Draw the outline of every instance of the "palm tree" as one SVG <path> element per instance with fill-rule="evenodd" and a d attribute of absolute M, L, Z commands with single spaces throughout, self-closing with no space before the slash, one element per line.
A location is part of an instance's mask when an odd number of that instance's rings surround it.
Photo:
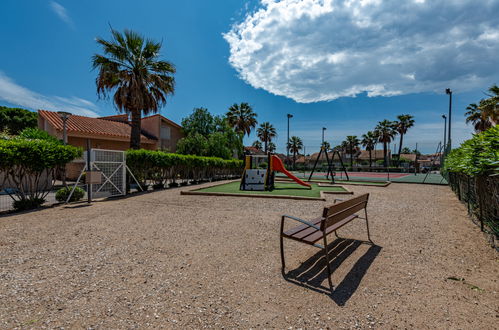
<path fill-rule="evenodd" d="M 118 110 L 131 116 L 131 126 L 130 148 L 135 149 L 140 149 L 141 131 L 141 118 L 142 114 L 156 113 L 166 102 L 166 97 L 174 92 L 175 81 L 173 75 L 176 71 L 173 63 L 158 59 L 162 44 L 145 38 L 139 34 L 130 30 L 125 30 L 123 34 L 111 28 L 112 40 L 108 41 L 101 38 L 95 40 L 103 47 L 104 55 L 95 54 L 92 58 L 93 69 L 100 69 L 96 80 L 97 92 L 100 98 L 106 98 L 110 92 L 114 92 L 113 101 Z"/>
<path fill-rule="evenodd" d="M 257 140 L 253 142 L 252 146 L 259 150 L 263 149 L 262 148 L 262 143 L 259 141 Z"/>
<path fill-rule="evenodd" d="M 392 140 L 396 136 L 397 132 L 396 127 L 394 122 L 385 119 L 385 120 L 379 122 L 375 129 L 375 132 L 378 137 L 379 142 L 383 143 L 384 162 L 384 166 L 388 168 L 388 157 L 387 146 Z"/>
<path fill-rule="evenodd" d="M 415 122 L 412 115 L 406 114 L 405 115 L 401 115 L 397 116 L 398 121 L 394 122 L 396 123 L 396 129 L 398 133 L 400 136 L 400 141 L 398 153 L 398 157 L 400 160 L 400 155 L 402 148 L 403 141 L 403 137 L 407 132 L 409 128 L 413 127 Z"/>
<path fill-rule="evenodd" d="M 256 127 L 257 123 L 257 115 L 253 110 L 251 106 L 247 103 L 242 103 L 240 104 L 233 104 L 229 109 L 226 115 L 230 126 L 232 126 L 236 131 L 244 136 L 245 134 L 249 136 L 252 129 Z"/>
<path fill-rule="evenodd" d="M 324 151 L 328 152 L 331 148 L 330 143 L 326 141 L 325 141 L 322 143 L 322 147 L 324 147 Z"/>
<path fill-rule="evenodd" d="M 466 119 L 466 124 L 471 122 L 474 126 L 475 131 L 480 132 L 484 131 L 491 127 L 492 127 L 492 123 L 490 119 L 482 109 L 481 107 L 474 103 L 472 103 L 466 108 L 467 112 L 465 113 Z M 480 104 L 481 104 L 485 101 L 481 99 Z"/>
<path fill-rule="evenodd" d="M 298 137 L 296 136 L 292 136 L 289 141 L 287 146 L 290 152 L 292 152 L 293 156 L 293 168 L 295 168 L 296 158 L 296 154 L 300 152 L 299 151 L 303 149 L 303 144 L 302 140 Z"/>
<path fill-rule="evenodd" d="M 369 151 L 369 167 L 372 167 L 372 152 L 375 148 L 376 143 L 377 139 L 376 134 L 372 131 L 368 131 L 367 133 L 362 135 L 362 138 L 361 143 L 364 148 L 368 151 Z"/>
<path fill-rule="evenodd" d="M 350 164 L 353 169 L 353 156 L 355 149 L 359 146 L 360 142 L 357 137 L 358 136 L 347 136 L 347 138 L 345 141 L 348 147 L 348 148 L 350 155 Z"/>
<path fill-rule="evenodd" d="M 272 124 L 268 122 L 263 122 L 257 130 L 257 135 L 260 140 L 264 143 L 264 151 L 268 153 L 268 144 L 273 138 L 277 136 L 276 131 Z"/>
<path fill-rule="evenodd" d="M 276 145 L 272 142 L 269 142 L 268 146 L 268 150 L 270 153 L 274 153 L 276 149 Z"/>

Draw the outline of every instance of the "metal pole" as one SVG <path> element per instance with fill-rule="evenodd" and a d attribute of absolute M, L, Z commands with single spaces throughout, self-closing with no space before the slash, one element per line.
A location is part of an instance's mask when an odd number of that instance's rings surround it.
<path fill-rule="evenodd" d="M 326 129 L 324 126 L 322 129 L 322 142 L 321 147 L 324 146 L 324 132 Z"/>
<path fill-rule="evenodd" d="M 63 119 L 63 144 L 66 145 L 67 143 L 67 119 L 65 116 Z"/>
<path fill-rule="evenodd" d="M 443 149 L 445 153 L 446 147 L 446 140 L 447 136 L 446 138 L 447 132 L 447 117 L 444 115 L 442 115 L 442 117 L 444 120 L 444 134 Z"/>
<path fill-rule="evenodd" d="M 91 146 L 90 139 L 87 139 L 87 172 L 90 171 L 91 171 Z M 88 203 L 91 203 L 92 199 L 92 185 L 88 183 L 87 184 L 87 198 Z M 87 183 L 89 179 L 87 176 L 86 177 Z"/>
<path fill-rule="evenodd" d="M 448 123 L 448 137 L 447 141 L 448 145 L 448 150 L 450 151 L 452 145 L 451 142 L 451 124 L 452 106 L 452 90 L 449 88 L 446 89 L 446 94 L 450 95 L 449 96 L 449 104 Z"/>
<path fill-rule="evenodd" d="M 289 134 L 290 130 L 290 118 L 291 118 L 294 116 L 290 114 L 287 114 L 287 139 L 286 148 L 287 154 L 286 160 L 288 163 L 289 166 L 289 144 L 290 138 Z"/>

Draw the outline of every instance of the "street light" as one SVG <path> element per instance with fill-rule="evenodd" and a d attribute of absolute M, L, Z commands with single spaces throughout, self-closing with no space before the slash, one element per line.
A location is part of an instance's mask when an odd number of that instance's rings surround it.
<path fill-rule="evenodd" d="M 448 145 L 448 151 L 450 151 L 451 147 L 451 123 L 452 105 L 452 90 L 449 88 L 448 87 L 445 91 L 448 96 L 449 94 L 449 105 L 448 124 L 448 137 L 447 141 Z"/>
<path fill-rule="evenodd" d="M 59 115 L 63 122 L 63 141 L 64 145 L 66 145 L 68 141 L 67 136 L 67 121 L 72 114 L 68 112 L 61 111 L 57 111 L 58 115 Z"/>
<path fill-rule="evenodd" d="M 442 115 L 442 117 L 444 120 L 444 139 L 443 144 L 444 152 L 446 149 L 446 139 L 447 131 L 446 133 L 447 127 L 447 117 L 444 115 Z"/>
<path fill-rule="evenodd" d="M 289 134 L 290 128 L 290 119 L 294 117 L 293 116 L 292 114 L 287 114 L 287 144 L 286 142 L 287 155 L 286 160 L 288 163 L 289 165 L 289 144 L 290 138 Z"/>
<path fill-rule="evenodd" d="M 328 128 L 324 127 L 322 129 L 322 143 L 321 147 L 325 146 L 324 145 L 324 131 Z"/>

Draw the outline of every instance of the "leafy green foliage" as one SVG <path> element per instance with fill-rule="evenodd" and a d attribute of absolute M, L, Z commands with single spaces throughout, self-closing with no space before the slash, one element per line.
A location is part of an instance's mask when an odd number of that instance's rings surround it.
<path fill-rule="evenodd" d="M 159 151 L 141 149 L 139 150 L 128 150 L 126 154 L 127 165 L 144 187 L 147 180 L 164 184 L 168 180 L 174 181 L 180 178 L 188 180 L 212 180 L 222 176 L 231 176 L 240 175 L 243 167 L 243 161 L 234 159 L 228 160 L 215 157 L 208 157 L 170 153 Z"/>
<path fill-rule="evenodd" d="M 71 187 L 63 187 L 57 191 L 55 197 L 57 201 L 61 202 L 65 202 L 70 194 L 73 188 Z M 70 198 L 69 202 L 72 202 L 77 201 L 83 198 L 85 194 L 85 192 L 82 188 L 78 187 L 75 187 L 74 191 Z"/>
<path fill-rule="evenodd" d="M 473 138 L 466 141 L 458 148 L 452 150 L 445 159 L 444 170 L 448 172 L 462 173 L 471 176 L 493 174 L 499 173 L 499 126 L 495 126 L 481 133 L 473 135 Z"/>
<path fill-rule="evenodd" d="M 4 178 L 10 185 L 15 187 L 9 194 L 14 201 L 13 207 L 18 210 L 37 207 L 41 205 L 52 186 L 56 168 L 63 166 L 75 158 L 81 155 L 81 149 L 71 146 L 66 146 L 47 140 L 36 139 L 32 140 L 20 138 L 6 140 L 0 140 L 0 171 L 4 173 Z"/>
<path fill-rule="evenodd" d="M 198 134 L 207 137 L 215 131 L 215 119 L 207 109 L 202 107 L 200 108 L 195 108 L 192 114 L 182 119 L 181 125 L 186 136 Z"/>
<path fill-rule="evenodd" d="M 19 108 L 11 108 L 3 106 L 0 106 L 0 131 L 6 131 L 13 135 L 16 135 L 24 129 L 27 128 L 35 128 L 37 125 L 37 113 L 25 109 Z"/>
<path fill-rule="evenodd" d="M 62 141 L 51 135 L 45 131 L 41 130 L 37 128 L 26 128 L 20 132 L 18 137 L 23 139 L 38 140 L 44 140 L 57 144 L 62 144 Z"/>

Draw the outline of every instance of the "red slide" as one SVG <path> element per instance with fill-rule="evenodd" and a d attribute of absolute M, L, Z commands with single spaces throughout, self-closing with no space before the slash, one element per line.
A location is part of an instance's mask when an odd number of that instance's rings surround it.
<path fill-rule="evenodd" d="M 274 171 L 278 171 L 284 174 L 293 180 L 297 183 L 303 186 L 305 186 L 311 189 L 311 185 L 302 181 L 287 170 L 286 169 L 282 161 L 278 156 L 272 155 L 272 168 Z"/>

